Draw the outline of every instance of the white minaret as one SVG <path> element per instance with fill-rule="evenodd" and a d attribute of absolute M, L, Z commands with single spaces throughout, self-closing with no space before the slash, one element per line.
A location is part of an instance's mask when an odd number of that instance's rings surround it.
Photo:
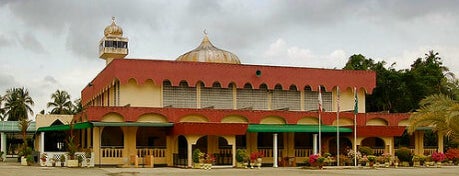
<path fill-rule="evenodd" d="M 114 59 L 121 59 L 125 57 L 128 53 L 128 39 L 124 37 L 123 36 L 123 32 L 122 28 L 116 25 L 115 22 L 115 17 L 112 17 L 112 21 L 111 25 L 107 26 L 104 31 L 104 37 L 100 40 L 99 45 L 99 56 L 101 59 L 105 59 L 107 65 Z"/>

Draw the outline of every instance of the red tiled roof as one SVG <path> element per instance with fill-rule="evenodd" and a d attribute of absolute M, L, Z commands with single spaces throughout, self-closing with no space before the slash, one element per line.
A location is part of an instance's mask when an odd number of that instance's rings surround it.
<path fill-rule="evenodd" d="M 115 80 L 119 80 L 121 84 L 125 84 L 131 79 L 136 80 L 138 84 L 142 84 L 151 79 L 156 84 L 161 85 L 165 80 L 169 80 L 173 86 L 177 86 L 181 81 L 186 81 L 189 86 L 195 86 L 198 82 L 202 82 L 205 87 L 211 87 L 214 82 L 219 82 L 224 89 L 233 83 L 239 88 L 243 88 L 246 83 L 250 84 L 255 88 L 259 88 L 261 84 L 266 84 L 269 89 L 273 89 L 278 83 L 285 90 L 289 89 L 291 85 L 295 85 L 299 89 L 309 86 L 316 91 L 319 85 L 324 86 L 327 91 L 331 91 L 334 87 L 338 86 L 342 89 L 355 87 L 366 90 L 370 94 L 376 85 L 376 74 L 372 71 L 361 71 L 311 68 L 297 67 L 273 66 L 235 64 L 206 63 L 200 62 L 187 62 L 156 60 L 128 59 L 115 59 L 100 72 L 82 91 L 82 103 L 86 104 L 92 97 L 96 96 L 105 89 L 112 85 Z M 261 72 L 261 76 L 256 75 L 257 71 Z"/>

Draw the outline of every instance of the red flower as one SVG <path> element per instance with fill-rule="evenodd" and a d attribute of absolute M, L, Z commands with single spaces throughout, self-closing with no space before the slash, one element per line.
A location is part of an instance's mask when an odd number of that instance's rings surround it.
<path fill-rule="evenodd" d="M 435 152 L 433 153 L 432 154 L 432 160 L 434 160 L 436 162 L 440 162 L 445 160 L 446 159 L 446 155 L 444 153 L 438 152 L 439 153 Z"/>

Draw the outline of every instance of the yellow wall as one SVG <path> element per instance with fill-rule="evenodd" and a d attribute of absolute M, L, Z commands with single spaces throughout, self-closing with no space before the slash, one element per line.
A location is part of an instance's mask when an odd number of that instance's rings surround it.
<path fill-rule="evenodd" d="M 346 89 L 340 88 L 340 111 L 353 111 L 354 109 L 354 91 L 351 87 Z M 365 113 L 365 92 L 362 88 L 361 90 L 357 90 L 358 92 L 358 112 L 361 113 Z M 335 112 L 337 111 L 337 93 L 336 88 L 334 88 L 332 93 L 333 99 L 332 107 Z"/>
<path fill-rule="evenodd" d="M 72 120 L 73 119 L 73 115 L 61 115 L 47 114 L 45 115 L 41 114 L 37 114 L 36 117 L 36 126 L 37 130 L 39 127 L 45 127 L 49 126 L 54 122 L 59 119 L 63 124 L 69 124 Z"/>
<path fill-rule="evenodd" d="M 146 81 L 143 85 L 138 85 L 136 81 L 132 79 L 130 79 L 127 84 L 121 84 L 120 87 L 120 106 L 124 106 L 125 105 L 130 104 L 130 106 L 139 107 L 161 107 L 161 88 L 159 85 L 155 85 L 151 80 Z M 113 98 L 112 96 L 109 98 Z"/>

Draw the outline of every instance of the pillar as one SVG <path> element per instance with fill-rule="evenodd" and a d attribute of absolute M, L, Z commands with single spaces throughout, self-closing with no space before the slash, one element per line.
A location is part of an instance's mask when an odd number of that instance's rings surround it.
<path fill-rule="evenodd" d="M 235 167 L 236 167 L 236 145 L 235 141 L 232 145 L 232 166 Z"/>
<path fill-rule="evenodd" d="M 4 158 L 5 160 L 6 156 L 6 138 L 7 140 L 5 132 L 1 132 L 0 135 L 1 140 L 0 147 L 1 145 L 1 149 L 0 151 L 4 152 L 3 153 L 2 157 L 1 155 L 0 157 Z"/>
<path fill-rule="evenodd" d="M 171 136 L 167 135 L 166 138 L 166 156 L 170 156 L 171 157 L 166 157 L 166 160 L 167 166 L 173 166 L 173 159 L 174 153 L 178 153 L 178 136 Z"/>
<path fill-rule="evenodd" d="M 444 153 L 444 141 L 443 143 L 444 139 L 444 135 L 441 133 L 437 133 L 437 137 L 438 135 L 437 140 L 438 152 Z"/>
<path fill-rule="evenodd" d="M 316 154 L 318 153 L 317 146 L 318 148 L 317 142 L 318 138 L 318 134 L 313 134 L 313 153 Z"/>
<path fill-rule="evenodd" d="M 44 153 L 44 149 L 45 137 L 45 133 L 44 132 L 40 132 L 40 144 L 38 145 L 40 145 L 39 149 L 40 147 L 40 153 Z"/>
<path fill-rule="evenodd" d="M 278 147 L 277 138 L 278 134 L 276 133 L 274 133 L 273 136 L 273 167 L 278 167 Z"/>
<path fill-rule="evenodd" d="M 192 145 L 190 141 L 187 142 L 187 159 L 188 167 L 191 168 L 192 168 Z M 186 139 L 188 140 L 188 138 Z"/>
<path fill-rule="evenodd" d="M 102 127 L 94 127 L 93 134 L 93 138 L 92 136 L 93 142 L 93 150 L 95 159 L 94 161 L 96 164 L 97 162 L 100 167 L 101 165 L 101 158 L 102 160 L 101 151 L 101 139 Z"/>
<path fill-rule="evenodd" d="M 415 138 L 415 154 L 420 155 L 424 154 L 424 131 L 419 130 L 421 131 L 416 131 L 414 132 Z"/>

